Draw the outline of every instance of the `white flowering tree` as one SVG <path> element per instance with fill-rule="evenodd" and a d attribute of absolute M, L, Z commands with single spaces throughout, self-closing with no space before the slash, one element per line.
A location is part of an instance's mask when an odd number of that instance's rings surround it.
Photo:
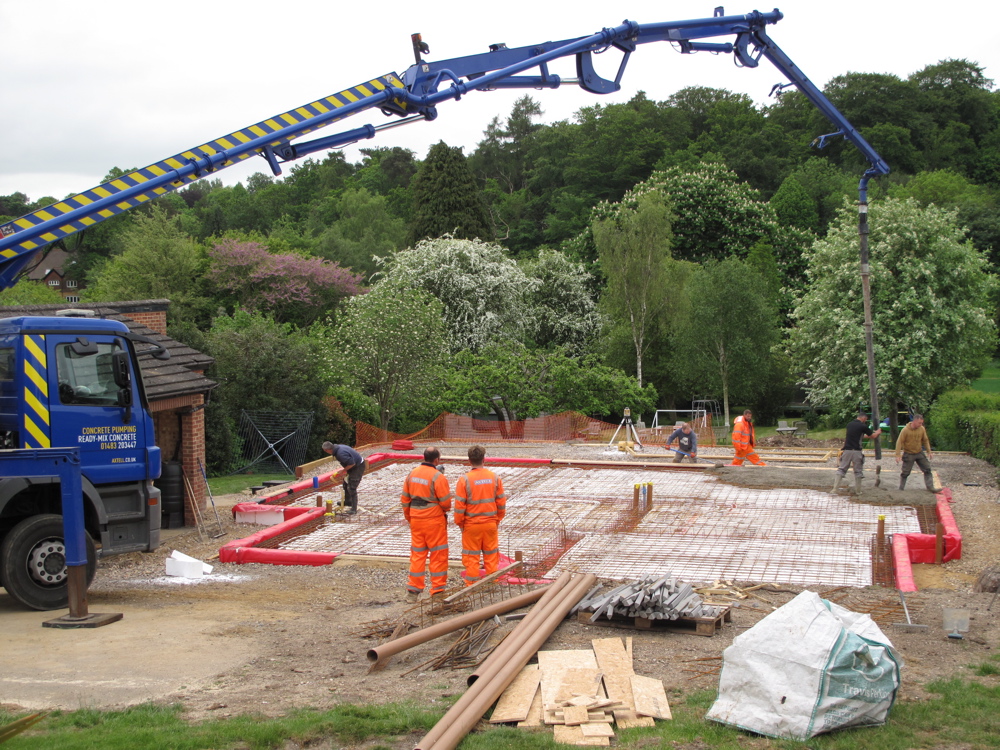
<path fill-rule="evenodd" d="M 417 289 L 430 293 L 441 302 L 451 351 L 476 350 L 496 341 L 513 340 L 522 341 L 535 331 L 536 321 L 527 303 L 540 281 L 527 275 L 501 246 L 477 240 L 463 240 L 446 235 L 440 238 L 420 241 L 412 248 L 401 251 L 389 258 L 377 259 L 383 269 L 377 274 L 380 284 L 402 289 Z"/>
<path fill-rule="evenodd" d="M 354 390 L 375 403 L 381 429 L 389 429 L 394 419 L 399 413 L 422 403 L 436 404 L 448 359 L 441 303 L 433 296 L 418 290 L 392 288 L 386 284 L 378 284 L 369 293 L 350 298 L 339 313 L 336 326 L 329 332 L 329 365 L 343 386 Z M 350 402 L 352 394 L 344 394 Z"/>
<path fill-rule="evenodd" d="M 594 278 L 581 265 L 557 250 L 541 248 L 537 258 L 522 263 L 525 273 L 538 282 L 528 296 L 534 325 L 532 339 L 538 347 L 567 346 L 572 353 L 579 353 L 600 329 L 602 321 L 594 296 L 590 290 Z"/>
<path fill-rule="evenodd" d="M 899 401 L 924 410 L 945 390 L 965 384 L 978 375 L 996 345 L 991 299 L 997 280 L 988 273 L 987 262 L 958 225 L 955 212 L 933 206 L 922 207 L 914 200 L 889 199 L 870 204 L 870 253 L 873 329 L 878 395 L 891 415 Z M 869 400 L 858 245 L 856 210 L 844 205 L 825 238 L 816 242 L 808 255 L 808 290 L 800 299 L 792 317 L 796 325 L 790 333 L 790 351 L 797 370 L 805 373 L 811 402 L 846 412 Z"/>

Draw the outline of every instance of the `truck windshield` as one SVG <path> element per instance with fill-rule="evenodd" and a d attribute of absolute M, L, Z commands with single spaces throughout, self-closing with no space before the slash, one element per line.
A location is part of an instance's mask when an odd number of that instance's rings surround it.
<path fill-rule="evenodd" d="M 112 362 L 113 353 L 122 349 L 117 343 L 97 343 L 97 353 L 80 355 L 73 351 L 71 344 L 61 344 L 56 347 L 56 356 L 60 399 L 63 404 L 102 405 L 114 406 L 118 404 L 118 387 L 114 382 Z"/>

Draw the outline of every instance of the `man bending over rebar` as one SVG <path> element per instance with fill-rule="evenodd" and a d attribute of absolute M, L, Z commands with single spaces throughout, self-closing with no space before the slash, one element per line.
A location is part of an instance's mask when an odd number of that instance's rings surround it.
<path fill-rule="evenodd" d="M 343 484 L 345 504 L 348 508 L 347 513 L 352 515 L 357 512 L 358 498 L 357 490 L 365 471 L 365 459 L 356 451 L 347 445 L 337 444 L 328 441 L 323 443 L 322 447 L 324 451 L 332 455 L 346 471 Z"/>

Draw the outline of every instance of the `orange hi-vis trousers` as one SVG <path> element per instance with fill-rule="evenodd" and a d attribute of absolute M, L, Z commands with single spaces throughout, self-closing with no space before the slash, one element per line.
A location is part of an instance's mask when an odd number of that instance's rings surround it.
<path fill-rule="evenodd" d="M 412 518 L 410 522 L 411 538 L 411 558 L 407 592 L 420 594 L 425 588 L 425 565 L 429 556 L 430 594 L 434 595 L 443 592 L 447 586 L 448 563 L 448 551 L 447 516 L 442 516 L 428 519 Z"/>
<path fill-rule="evenodd" d="M 499 564 L 498 523 L 493 522 L 467 524 L 462 529 L 462 558 L 464 569 L 462 576 L 467 586 L 474 584 L 480 577 L 480 553 L 482 556 L 486 575 L 492 574 L 498 570 Z"/>
<path fill-rule="evenodd" d="M 731 465 L 738 466 L 742 466 L 744 461 L 745 460 L 749 460 L 751 464 L 758 465 L 767 465 L 760 458 L 752 448 L 747 452 L 743 453 L 737 452 Z"/>

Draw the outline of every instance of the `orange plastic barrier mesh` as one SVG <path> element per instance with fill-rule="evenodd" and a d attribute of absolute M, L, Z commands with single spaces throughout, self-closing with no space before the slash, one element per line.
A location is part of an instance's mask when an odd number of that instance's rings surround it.
<path fill-rule="evenodd" d="M 591 418 L 581 413 L 568 411 L 557 414 L 513 422 L 479 419 L 444 412 L 422 430 L 409 434 L 391 432 L 359 421 L 356 425 L 356 445 L 361 446 L 388 444 L 398 440 L 425 441 L 451 441 L 475 443 L 498 443 L 507 441 L 552 442 L 576 441 L 609 443 L 612 439 L 618 440 L 633 439 L 620 424 L 614 424 Z M 674 429 L 672 426 L 653 429 L 636 429 L 642 443 L 663 444 Z M 693 424 L 700 446 L 715 446 L 710 416 Z"/>

